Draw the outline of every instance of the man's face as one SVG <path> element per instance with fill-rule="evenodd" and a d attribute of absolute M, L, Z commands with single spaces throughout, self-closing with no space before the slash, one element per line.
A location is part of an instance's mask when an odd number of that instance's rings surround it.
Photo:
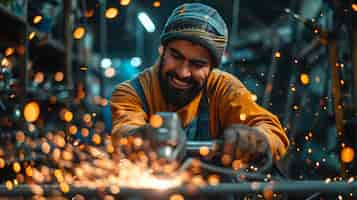
<path fill-rule="evenodd" d="M 213 62 L 209 51 L 205 48 L 197 44 L 184 40 L 172 40 L 165 46 L 160 66 L 160 79 L 164 95 L 169 103 L 177 107 L 185 105 L 193 99 L 200 91 L 203 87 L 209 75 Z"/>

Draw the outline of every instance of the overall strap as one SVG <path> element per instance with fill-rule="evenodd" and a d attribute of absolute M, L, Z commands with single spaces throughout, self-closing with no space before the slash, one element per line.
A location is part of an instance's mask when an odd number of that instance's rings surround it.
<path fill-rule="evenodd" d="M 144 112 L 148 113 L 148 107 L 145 95 L 143 89 L 141 85 L 138 77 L 133 78 L 135 79 L 130 80 L 130 83 L 135 90 L 140 99 L 142 103 L 142 107 L 144 111 Z"/>
<path fill-rule="evenodd" d="M 196 140 L 210 140 L 211 138 L 209 130 L 210 125 L 209 114 L 209 101 L 207 96 L 204 92 L 204 95 L 203 95 L 199 105 L 198 115 L 197 126 L 197 131 Z"/>
<path fill-rule="evenodd" d="M 185 130 L 188 140 L 193 141 L 199 141 L 210 140 L 211 138 L 209 131 L 209 103 L 208 98 L 206 95 L 202 95 L 199 106 L 198 111 L 197 117 L 195 117 L 192 121 L 185 129 Z"/>

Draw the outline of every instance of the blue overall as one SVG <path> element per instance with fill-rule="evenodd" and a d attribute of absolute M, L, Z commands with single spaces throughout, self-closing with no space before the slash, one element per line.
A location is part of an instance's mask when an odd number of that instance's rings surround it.
<path fill-rule="evenodd" d="M 193 119 L 192 121 L 184 130 L 189 141 L 206 141 L 211 140 L 211 137 L 209 131 L 209 106 L 208 99 L 206 95 L 203 95 L 200 102 L 198 112 L 198 116 Z M 137 77 L 130 81 L 131 86 L 132 85 L 140 99 L 141 99 L 143 110 L 147 113 L 149 112 L 146 99 L 144 93 L 143 89 L 139 81 L 138 77 Z"/>

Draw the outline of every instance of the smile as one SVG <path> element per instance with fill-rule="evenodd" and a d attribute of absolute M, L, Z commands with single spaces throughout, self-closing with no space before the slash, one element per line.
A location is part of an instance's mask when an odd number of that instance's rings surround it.
<path fill-rule="evenodd" d="M 174 76 L 169 76 L 168 78 L 170 85 L 174 87 L 174 88 L 181 89 L 189 89 L 192 85 L 192 84 L 185 82 L 175 78 Z"/>

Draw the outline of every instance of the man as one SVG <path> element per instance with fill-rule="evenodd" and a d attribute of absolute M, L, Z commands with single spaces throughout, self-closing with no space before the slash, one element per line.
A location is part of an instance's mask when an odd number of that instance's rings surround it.
<path fill-rule="evenodd" d="M 218 69 L 222 55 L 226 47 L 228 39 L 228 30 L 224 21 L 216 10 L 208 6 L 198 3 L 188 3 L 177 7 L 168 19 L 161 36 L 161 45 L 159 49 L 160 57 L 158 63 L 141 73 L 136 79 L 124 82 L 118 85 L 112 95 L 111 102 L 113 124 L 112 137 L 115 144 L 122 135 L 146 125 L 150 116 L 158 112 L 176 112 L 182 120 L 182 125 L 189 140 L 209 140 L 217 138 L 224 138 L 224 153 L 226 157 L 226 164 L 230 164 L 233 160 L 238 159 L 248 163 L 270 150 L 276 159 L 282 156 L 286 151 L 289 142 L 276 116 L 256 104 L 251 94 L 237 78 L 230 74 Z"/>

